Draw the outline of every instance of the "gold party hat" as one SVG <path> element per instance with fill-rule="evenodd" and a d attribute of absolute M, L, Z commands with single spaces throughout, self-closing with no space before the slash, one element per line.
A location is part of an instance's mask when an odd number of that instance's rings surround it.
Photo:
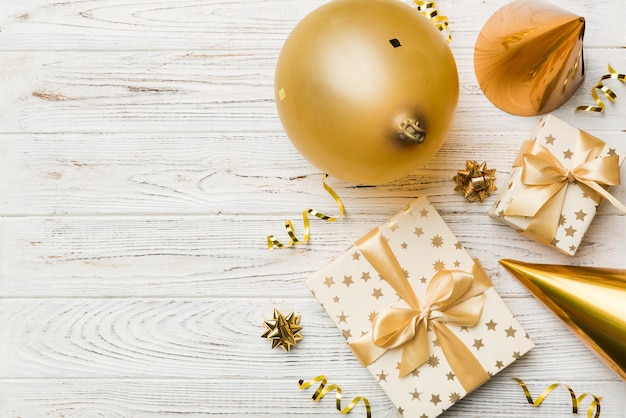
<path fill-rule="evenodd" d="M 486 97 L 494 104 L 503 110 L 516 115 L 531 116 L 547 113 L 557 108 L 570 98 L 582 81 L 584 73 L 583 52 L 583 40 L 585 25 L 584 18 L 542 1 L 517 0 L 506 5 L 494 13 L 485 24 L 478 37 L 474 53 L 474 63 L 477 80 Z"/>
<path fill-rule="evenodd" d="M 569 329 L 575 333 L 580 339 L 626 381 L 626 270 L 617 269 L 524 263 L 512 260 L 500 260 L 499 262 L 535 295 L 543 303 L 559 317 Z"/>

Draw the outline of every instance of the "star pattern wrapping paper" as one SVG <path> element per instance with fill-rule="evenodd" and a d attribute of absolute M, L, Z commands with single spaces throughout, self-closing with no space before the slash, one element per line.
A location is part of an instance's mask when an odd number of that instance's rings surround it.
<path fill-rule="evenodd" d="M 589 197 L 586 192 L 575 183 L 570 183 L 567 187 L 559 221 L 554 237 L 548 245 L 560 252 L 569 255 L 574 255 L 581 243 L 584 236 L 595 216 L 599 204 Z M 540 120 L 532 135 L 530 140 L 542 145 L 556 157 L 566 169 L 572 169 L 572 157 L 576 142 L 581 134 L 580 130 L 553 116 L 549 115 Z M 517 195 L 526 187 L 522 182 L 522 167 L 513 167 L 510 177 L 502 188 L 501 192 L 493 206 L 489 211 L 490 216 L 507 224 L 526 236 L 541 242 L 541 240 L 526 231 L 531 221 L 531 217 L 505 215 L 506 209 Z M 621 167 L 625 155 L 607 145 L 597 158 L 614 155 L 619 156 L 619 163 Z"/>
<path fill-rule="evenodd" d="M 380 312 L 389 307 L 406 307 L 408 306 L 368 262 L 355 244 L 306 280 L 307 284 L 349 344 L 371 331 L 373 321 Z M 405 272 L 414 291 L 420 301 L 424 298 L 428 284 L 433 275 L 442 269 L 472 271 L 474 261 L 427 199 L 422 197 L 393 217 L 379 228 Z M 406 417 L 434 418 L 468 394 L 458 380 L 445 357 L 433 331 L 428 329 L 429 349 L 428 361 L 401 379 L 398 372 L 402 347 L 389 350 L 367 367 L 400 412 Z M 530 350 L 534 344 L 494 289 L 490 287 L 485 293 L 487 297 L 481 317 L 474 327 L 464 327 L 448 324 L 448 328 L 467 346 L 491 377 Z"/>

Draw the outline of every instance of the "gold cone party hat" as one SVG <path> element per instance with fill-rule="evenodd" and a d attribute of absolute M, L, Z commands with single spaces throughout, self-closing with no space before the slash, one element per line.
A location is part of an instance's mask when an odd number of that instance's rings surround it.
<path fill-rule="evenodd" d="M 477 80 L 486 97 L 495 105 L 505 111 L 516 115 L 531 116 L 547 113 L 559 107 L 570 98 L 582 81 L 584 73 L 583 52 L 584 18 L 542 1 L 526 0 L 518 0 L 504 6 L 493 14 L 484 25 L 477 39 L 474 54 L 474 63 Z"/>
<path fill-rule="evenodd" d="M 577 336 L 626 381 L 626 270 L 618 269 L 539 264 L 533 264 L 504 259 L 499 262 L 565 323 Z"/>

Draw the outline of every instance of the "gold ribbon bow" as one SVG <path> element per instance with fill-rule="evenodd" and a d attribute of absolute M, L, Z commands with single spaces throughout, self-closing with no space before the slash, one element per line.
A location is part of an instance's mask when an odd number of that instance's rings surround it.
<path fill-rule="evenodd" d="M 521 181 L 526 187 L 515 197 L 504 211 L 504 215 L 523 216 L 533 217 L 525 231 L 546 243 L 551 243 L 558 227 L 567 189 L 573 181 L 592 199 L 598 204 L 604 197 L 617 208 L 626 214 L 626 207 L 609 193 L 604 187 L 620 184 L 619 156 L 615 155 L 599 157 L 606 144 L 602 141 L 581 130 L 572 155 L 572 168 L 568 169 L 546 148 L 535 141 L 526 141 L 513 166 L 522 168 Z"/>
<path fill-rule="evenodd" d="M 447 323 L 470 327 L 475 325 L 480 318 L 486 298 L 485 291 L 491 287 L 491 282 L 477 260 L 471 273 L 458 270 L 444 270 L 437 272 L 429 283 L 423 305 L 420 304 L 404 272 L 380 230 L 376 228 L 356 243 L 357 247 L 367 260 L 409 306 L 408 308 L 391 307 L 378 314 L 373 324 L 372 332 L 349 344 L 362 365 L 368 366 L 390 349 L 401 348 L 400 377 L 405 376 L 426 362 L 429 356 L 429 343 L 427 337 L 427 330 L 429 325 L 434 331 L 451 368 L 462 385 L 468 392 L 488 380 L 489 376 L 477 359 L 459 338 L 448 328 Z"/>

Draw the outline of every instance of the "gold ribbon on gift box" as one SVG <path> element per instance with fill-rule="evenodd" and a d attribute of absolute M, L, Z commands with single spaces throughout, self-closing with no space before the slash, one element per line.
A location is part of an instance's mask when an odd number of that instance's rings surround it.
<path fill-rule="evenodd" d="M 580 130 L 580 134 L 571 157 L 572 168 L 568 169 L 546 148 L 535 141 L 525 141 L 513 167 L 522 167 L 521 180 L 526 187 L 515 197 L 504 211 L 504 215 L 533 217 L 524 232 L 532 235 L 547 244 L 551 243 L 555 236 L 559 223 L 567 189 L 571 183 L 576 183 L 587 196 L 599 204 L 603 197 L 626 215 L 626 207 L 606 190 L 609 186 L 620 184 L 619 155 L 600 156 L 605 146 L 604 141 Z"/>
<path fill-rule="evenodd" d="M 402 300 L 408 304 L 409 308 L 390 307 L 378 314 L 373 324 L 372 331 L 349 345 L 363 366 L 368 367 L 388 350 L 401 347 L 400 378 L 405 376 L 426 362 L 429 356 L 429 345 L 427 334 L 429 326 L 434 332 L 449 364 L 467 393 L 489 379 L 489 375 L 469 349 L 450 329 L 447 324 L 472 327 L 479 321 L 486 298 L 485 292 L 493 285 L 477 260 L 471 273 L 459 270 L 442 270 L 436 273 L 429 283 L 424 301 L 420 303 L 403 270 L 382 233 L 376 228 L 357 242 L 357 247 L 371 265 L 393 288 Z"/>

